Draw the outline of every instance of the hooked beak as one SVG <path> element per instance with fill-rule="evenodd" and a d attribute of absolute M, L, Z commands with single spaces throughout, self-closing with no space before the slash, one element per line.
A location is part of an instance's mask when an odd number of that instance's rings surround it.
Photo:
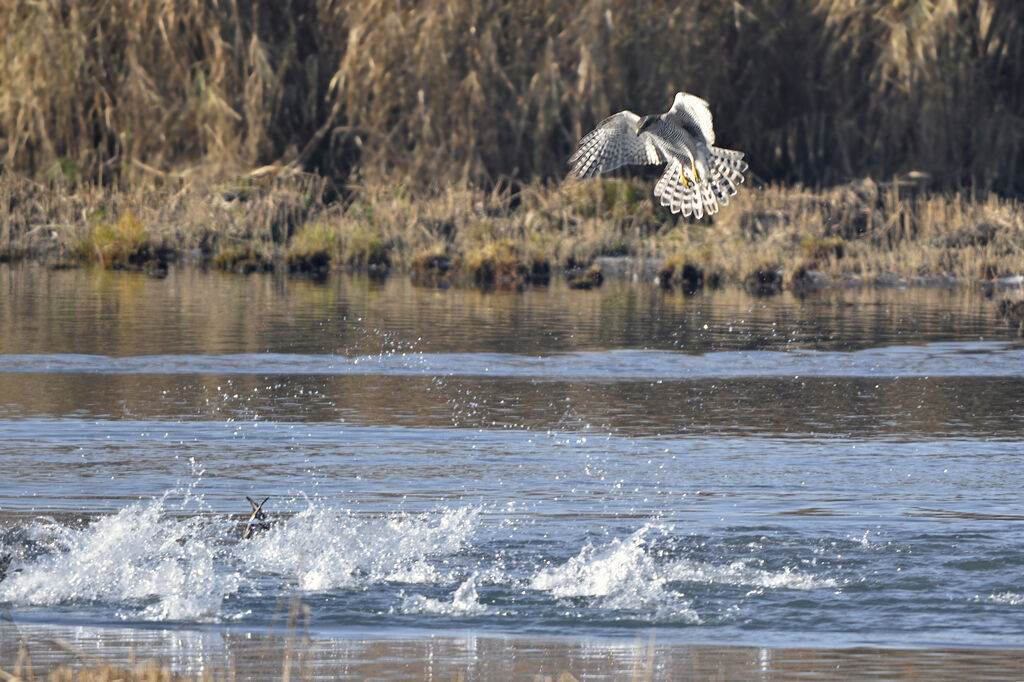
<path fill-rule="evenodd" d="M 653 123 L 656 118 L 655 116 L 645 116 L 637 123 L 636 130 L 636 135 L 638 136 L 648 127 Z"/>

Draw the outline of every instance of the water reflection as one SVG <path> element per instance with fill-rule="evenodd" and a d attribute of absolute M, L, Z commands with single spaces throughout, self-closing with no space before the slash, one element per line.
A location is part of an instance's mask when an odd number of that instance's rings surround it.
<path fill-rule="evenodd" d="M 762 300 L 731 289 L 694 297 L 666 293 L 650 285 L 613 281 L 596 291 L 574 291 L 558 283 L 520 293 L 460 289 L 436 290 L 413 287 L 405 277 L 392 277 L 383 282 L 356 276 L 335 276 L 320 284 L 278 276 L 241 277 L 191 268 L 174 268 L 163 281 L 125 273 L 85 269 L 53 272 L 26 265 L 0 265 L 0 353 L 85 353 L 108 356 L 225 353 L 334 353 L 353 356 L 413 350 L 423 352 L 494 352 L 531 354 L 621 348 L 677 349 L 695 353 L 713 350 L 785 349 L 796 347 L 845 350 L 901 343 L 924 343 L 943 340 L 1014 339 L 1014 332 L 997 319 L 995 305 L 973 290 L 838 290 L 799 300 L 787 294 Z"/>
<path fill-rule="evenodd" d="M 187 630 L 137 630 L 85 627 L 67 628 L 31 625 L 14 626 L 0 623 L 0 659 L 12 670 L 22 644 L 26 646 L 37 675 L 61 665 L 78 667 L 106 660 L 124 665 L 153 658 L 181 674 L 236 679 L 277 679 L 288 675 L 294 679 L 396 680 L 511 679 L 558 680 L 675 680 L 683 679 L 838 680 L 869 678 L 939 680 L 987 679 L 1017 680 L 1024 676 L 1024 658 L 1015 650 L 936 649 L 932 650 L 870 648 L 842 649 L 772 648 L 664 643 L 650 634 L 629 642 L 551 638 L 486 637 L 469 634 L 460 637 L 308 638 L 300 630 L 289 636 L 271 636 L 264 632 L 210 632 Z"/>

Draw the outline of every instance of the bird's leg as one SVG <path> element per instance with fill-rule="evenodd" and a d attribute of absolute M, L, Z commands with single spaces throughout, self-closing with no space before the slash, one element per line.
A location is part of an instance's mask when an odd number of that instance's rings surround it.
<path fill-rule="evenodd" d="M 691 158 L 691 164 L 693 171 L 694 176 L 696 183 L 700 183 L 701 179 L 698 171 L 695 164 L 695 160 Z"/>
<path fill-rule="evenodd" d="M 685 167 L 680 165 L 680 174 L 683 185 L 685 189 L 689 189 L 694 183 L 689 180 L 685 174 Z"/>

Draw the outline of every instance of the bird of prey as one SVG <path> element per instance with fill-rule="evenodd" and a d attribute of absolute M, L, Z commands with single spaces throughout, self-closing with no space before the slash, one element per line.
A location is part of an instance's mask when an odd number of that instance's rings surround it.
<path fill-rule="evenodd" d="M 580 140 L 576 151 L 569 160 L 574 176 L 585 178 L 611 171 L 624 165 L 666 164 L 665 170 L 654 189 L 654 195 L 674 213 L 700 218 L 714 214 L 735 194 L 747 168 L 742 152 L 713 146 L 715 139 L 709 107 L 705 100 L 690 94 L 680 92 L 676 94 L 671 108 L 666 113 L 641 117 L 630 111 L 622 111 L 607 118 Z"/>

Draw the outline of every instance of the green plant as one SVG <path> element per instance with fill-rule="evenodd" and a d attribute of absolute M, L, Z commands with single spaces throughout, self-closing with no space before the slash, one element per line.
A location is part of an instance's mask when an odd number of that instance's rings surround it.
<path fill-rule="evenodd" d="M 139 266 L 149 258 L 150 254 L 149 236 L 142 222 L 136 218 L 133 212 L 127 211 L 119 216 L 115 222 L 98 222 L 94 224 L 91 237 L 91 242 L 96 258 L 104 267 L 110 268 L 117 267 L 124 268 Z"/>

